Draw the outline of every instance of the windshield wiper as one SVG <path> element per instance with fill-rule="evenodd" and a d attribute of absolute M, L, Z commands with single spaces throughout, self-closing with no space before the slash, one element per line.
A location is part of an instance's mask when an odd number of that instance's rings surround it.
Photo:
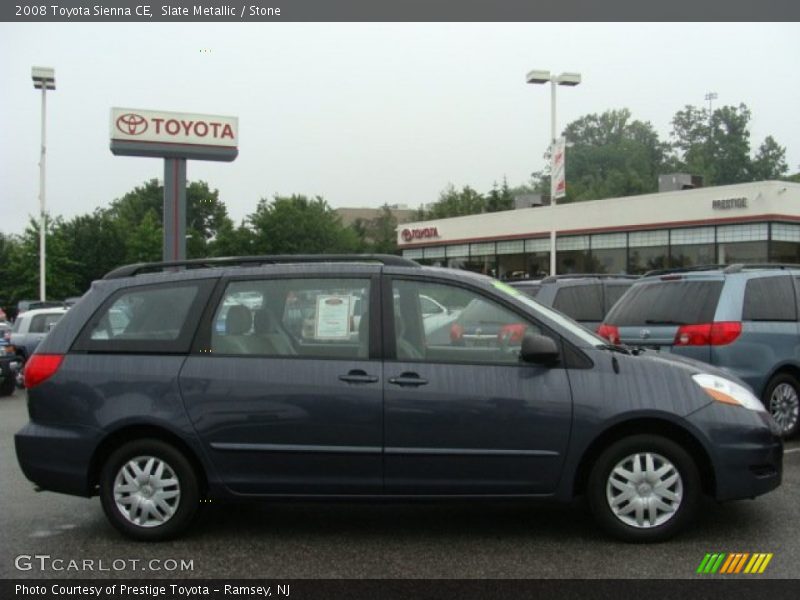
<path fill-rule="evenodd" d="M 646 351 L 646 348 L 639 346 L 630 346 L 623 344 L 601 344 L 596 346 L 597 348 L 628 355 L 638 356 Z"/>
<path fill-rule="evenodd" d="M 628 355 L 632 354 L 631 349 L 626 346 L 622 345 L 610 344 L 600 344 L 595 346 L 596 348 L 624 354 Z"/>

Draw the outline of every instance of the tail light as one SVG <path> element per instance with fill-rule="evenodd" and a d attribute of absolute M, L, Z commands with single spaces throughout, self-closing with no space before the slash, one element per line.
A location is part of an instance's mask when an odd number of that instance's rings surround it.
<path fill-rule="evenodd" d="M 503 325 L 498 334 L 498 341 L 501 342 L 504 340 L 511 344 L 516 343 L 521 343 L 527 328 L 526 324 L 518 323 Z"/>
<path fill-rule="evenodd" d="M 461 342 L 463 338 L 464 330 L 463 326 L 457 323 L 452 323 L 450 330 L 450 340 L 454 343 Z"/>
<path fill-rule="evenodd" d="M 57 371 L 63 359 L 63 355 L 59 354 L 33 354 L 24 366 L 24 382 L 25 388 L 30 389 L 43 382 L 54 375 Z"/>
<path fill-rule="evenodd" d="M 619 329 L 617 326 L 605 324 L 601 324 L 597 330 L 597 334 L 602 337 L 606 338 L 611 344 L 619 344 L 621 340 L 620 341 L 620 336 Z"/>
<path fill-rule="evenodd" d="M 707 345 L 718 346 L 730 344 L 740 336 L 742 328 L 741 322 L 714 322 L 712 323 L 684 325 L 679 328 L 675 336 L 674 345 L 679 346 L 702 346 Z"/>

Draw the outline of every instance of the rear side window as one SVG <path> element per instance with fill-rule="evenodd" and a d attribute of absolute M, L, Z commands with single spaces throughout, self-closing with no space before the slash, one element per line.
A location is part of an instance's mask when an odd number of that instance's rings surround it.
<path fill-rule="evenodd" d="M 632 284 L 628 283 L 629 284 L 611 284 L 606 286 L 605 293 L 605 299 L 606 311 L 609 311 L 624 294 Z"/>
<path fill-rule="evenodd" d="M 772 277 L 761 277 L 748 280 L 745 290 L 742 320 L 749 321 L 795 321 L 797 317 L 797 312 L 792 281 L 789 276 L 776 276 Z"/>
<path fill-rule="evenodd" d="M 577 321 L 602 321 L 604 315 L 601 283 L 595 284 L 563 287 L 557 292 L 552 306 Z"/>
<path fill-rule="evenodd" d="M 33 317 L 29 328 L 29 333 L 47 333 L 60 319 L 64 315 L 61 313 L 54 313 L 52 314 L 41 314 Z"/>
<path fill-rule="evenodd" d="M 619 326 L 637 326 L 647 324 L 657 325 L 709 323 L 713 321 L 723 284 L 722 280 L 712 281 L 699 281 L 677 280 L 634 285 L 629 290 L 611 310 L 605 320 L 607 323 Z"/>
<path fill-rule="evenodd" d="M 105 302 L 83 329 L 74 350 L 120 352 L 177 353 L 188 352 L 198 319 L 213 284 L 211 280 L 196 281 L 127 288 L 118 292 Z"/>

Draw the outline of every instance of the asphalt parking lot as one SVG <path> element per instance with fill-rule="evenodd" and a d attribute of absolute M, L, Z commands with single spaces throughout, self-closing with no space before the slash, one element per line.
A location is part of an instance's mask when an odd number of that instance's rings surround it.
<path fill-rule="evenodd" d="M 170 577 L 195 578 L 692 578 L 698 565 L 707 552 L 767 552 L 775 554 L 765 573 L 756 577 L 796 578 L 800 561 L 800 441 L 787 443 L 784 464 L 784 483 L 778 490 L 754 500 L 726 504 L 706 503 L 695 526 L 673 541 L 656 545 L 629 545 L 610 540 L 598 531 L 584 507 L 534 507 L 521 503 L 371 504 L 314 504 L 208 505 L 187 536 L 175 541 L 156 544 L 133 543 L 121 537 L 106 521 L 97 498 L 89 500 L 51 493 L 35 493 L 17 466 L 12 436 L 27 420 L 24 392 L 18 391 L 12 397 L 0 399 L 0 531 L 0 578 Z M 43 559 L 34 560 L 29 571 L 16 569 L 19 555 L 49 555 L 45 566 L 59 565 L 65 570 L 41 569 Z M 68 561 L 92 561 L 93 571 L 71 570 Z M 191 571 L 165 570 L 182 561 L 192 561 Z M 161 559 L 153 571 L 141 566 L 153 559 Z"/>

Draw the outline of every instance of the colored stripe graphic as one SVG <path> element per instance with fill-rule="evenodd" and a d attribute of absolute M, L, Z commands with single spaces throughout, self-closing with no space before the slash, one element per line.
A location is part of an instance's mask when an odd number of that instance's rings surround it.
<path fill-rule="evenodd" d="M 707 553 L 697 568 L 696 573 L 701 574 L 737 574 L 741 573 L 750 574 L 760 574 L 764 572 L 775 554 L 772 553 Z"/>

